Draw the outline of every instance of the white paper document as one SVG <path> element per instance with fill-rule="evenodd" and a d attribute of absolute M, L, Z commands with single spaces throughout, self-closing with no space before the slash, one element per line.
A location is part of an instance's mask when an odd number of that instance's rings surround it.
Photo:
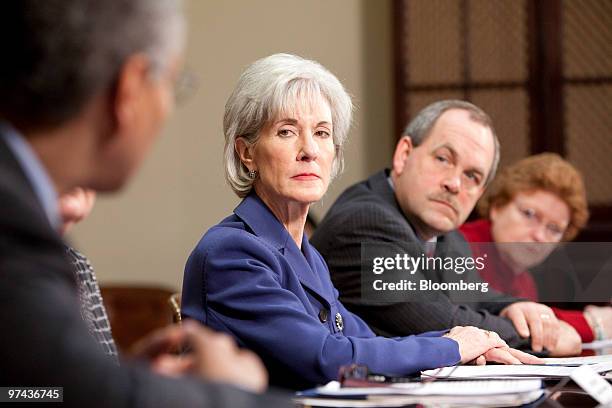
<path fill-rule="evenodd" d="M 322 396 L 337 396 L 382 395 L 440 395 L 450 396 L 471 395 L 473 396 L 482 395 L 510 394 L 527 392 L 542 389 L 542 380 L 508 379 L 506 380 L 481 380 L 447 381 L 398 383 L 390 384 L 386 386 L 376 387 L 340 387 L 339 382 L 333 381 L 322 387 L 317 388 L 317 393 Z"/>
<path fill-rule="evenodd" d="M 467 365 L 456 367 L 446 367 L 439 369 L 429 370 L 422 372 L 422 376 L 428 376 L 438 378 L 462 379 L 475 378 L 502 378 L 525 377 L 563 377 L 570 376 L 572 371 L 577 368 L 573 366 L 541 365 L 496 365 L 474 366 Z M 612 361 L 589 365 L 596 372 L 602 374 L 612 370 Z"/>
<path fill-rule="evenodd" d="M 546 365 L 557 365 L 574 366 L 578 366 L 586 364 L 596 364 L 601 363 L 612 362 L 612 353 L 607 355 L 592 356 L 578 357 L 556 358 L 542 358 L 545 362 Z"/>

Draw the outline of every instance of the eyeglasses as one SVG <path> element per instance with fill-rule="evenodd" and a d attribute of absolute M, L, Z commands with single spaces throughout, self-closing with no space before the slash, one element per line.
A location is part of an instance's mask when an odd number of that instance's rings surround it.
<path fill-rule="evenodd" d="M 533 208 L 514 202 L 514 205 L 525 222 L 532 228 L 543 226 L 545 235 L 548 241 L 557 242 L 561 240 L 566 228 L 563 228 L 552 222 L 546 222 L 544 216 Z"/>
<path fill-rule="evenodd" d="M 176 105 L 180 105 L 184 103 L 194 95 L 198 87 L 199 82 L 196 74 L 187 67 L 183 67 L 173 79 L 172 77 L 172 88 Z M 154 60 L 152 60 L 149 68 L 149 72 L 152 77 L 156 79 L 163 75 L 170 75 L 165 65 Z"/>

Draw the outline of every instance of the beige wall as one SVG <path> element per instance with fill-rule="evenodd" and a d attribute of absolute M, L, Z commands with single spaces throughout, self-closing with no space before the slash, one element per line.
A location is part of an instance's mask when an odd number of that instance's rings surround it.
<path fill-rule="evenodd" d="M 100 198 L 91 217 L 76 228 L 72 236 L 73 242 L 91 258 L 101 283 L 161 284 L 179 290 L 185 260 L 202 233 L 232 211 L 238 200 L 224 183 L 221 156 L 223 143 L 222 120 L 224 104 L 241 72 L 251 61 L 276 52 L 289 52 L 317 60 L 337 75 L 354 98 L 357 107 L 354 123 L 346 149 L 346 169 L 321 202 L 313 207 L 314 215 L 319 219 L 342 190 L 385 164 L 391 148 L 391 127 L 390 0 L 283 1 L 279 0 L 209 1 L 191 0 L 187 9 L 190 27 L 187 66 L 199 76 L 198 94 L 177 109 L 141 171 L 122 194 Z"/>

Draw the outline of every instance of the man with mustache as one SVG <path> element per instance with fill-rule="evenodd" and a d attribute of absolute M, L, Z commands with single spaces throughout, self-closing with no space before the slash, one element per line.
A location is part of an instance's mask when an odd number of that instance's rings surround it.
<path fill-rule="evenodd" d="M 432 255 L 439 257 L 470 257 L 471 253 L 463 238 L 456 230 L 466 219 L 488 184 L 493 179 L 499 160 L 499 144 L 489 116 L 475 105 L 462 101 L 449 100 L 433 103 L 422 110 L 408 125 L 394 152 L 391 168 L 377 173 L 368 179 L 349 188 L 336 201 L 315 232 L 311 241 L 328 262 L 333 281 L 340 292 L 341 300 L 354 312 L 363 317 L 379 335 L 397 336 L 426 331 L 447 329 L 456 325 L 471 325 L 496 332 L 513 347 L 526 346 L 530 340 L 532 350 L 539 351 L 545 349 L 556 356 L 580 353 L 580 339 L 574 329 L 556 319 L 552 310 L 545 305 L 520 300 L 489 291 L 486 297 L 467 303 L 454 302 L 448 293 L 438 292 L 435 301 L 374 302 L 361 294 L 361 275 L 362 243 L 388 243 L 413 257 Z M 458 274 L 441 274 L 427 270 L 418 270 L 424 279 L 456 278 Z M 471 267 L 461 278 L 470 281 L 479 281 Z"/>

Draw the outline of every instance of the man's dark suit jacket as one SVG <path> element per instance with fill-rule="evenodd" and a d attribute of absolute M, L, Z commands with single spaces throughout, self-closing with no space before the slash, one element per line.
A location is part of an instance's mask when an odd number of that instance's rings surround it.
<path fill-rule="evenodd" d="M 349 309 L 363 318 L 377 334 L 388 336 L 401 336 L 428 331 L 448 329 L 457 326 L 470 325 L 497 332 L 512 347 L 523 347 L 529 343 L 520 337 L 509 320 L 496 316 L 503 308 L 518 300 L 496 293 L 489 293 L 489 302 L 455 304 L 445 294 L 430 302 L 403 302 L 384 304 L 365 301 L 361 293 L 361 244 L 368 242 L 383 242 L 394 243 L 400 250 L 416 258 L 415 243 L 420 243 L 412 227 L 403 214 L 387 179 L 388 171 L 380 171 L 367 180 L 351 186 L 338 198 L 313 234 L 311 242 L 320 252 L 328 263 L 333 283 L 340 293 L 340 299 Z M 458 232 L 454 231 L 438 237 L 438 242 L 466 256 L 471 256 L 469 246 Z M 437 245 L 435 256 L 445 256 L 438 251 L 443 245 Z M 421 272 L 427 277 L 428 272 Z"/>
<path fill-rule="evenodd" d="M 20 166 L 0 135 L 0 386 L 63 386 L 63 406 L 78 407 L 252 407 L 290 406 L 272 397 L 261 397 L 227 386 L 203 383 L 194 379 L 172 379 L 152 374 L 144 367 L 128 364 L 118 367 L 112 359 L 105 355 L 90 334 L 80 314 L 74 274 L 65 256 L 65 249 L 61 238 L 53 231 L 31 186 Z"/>

